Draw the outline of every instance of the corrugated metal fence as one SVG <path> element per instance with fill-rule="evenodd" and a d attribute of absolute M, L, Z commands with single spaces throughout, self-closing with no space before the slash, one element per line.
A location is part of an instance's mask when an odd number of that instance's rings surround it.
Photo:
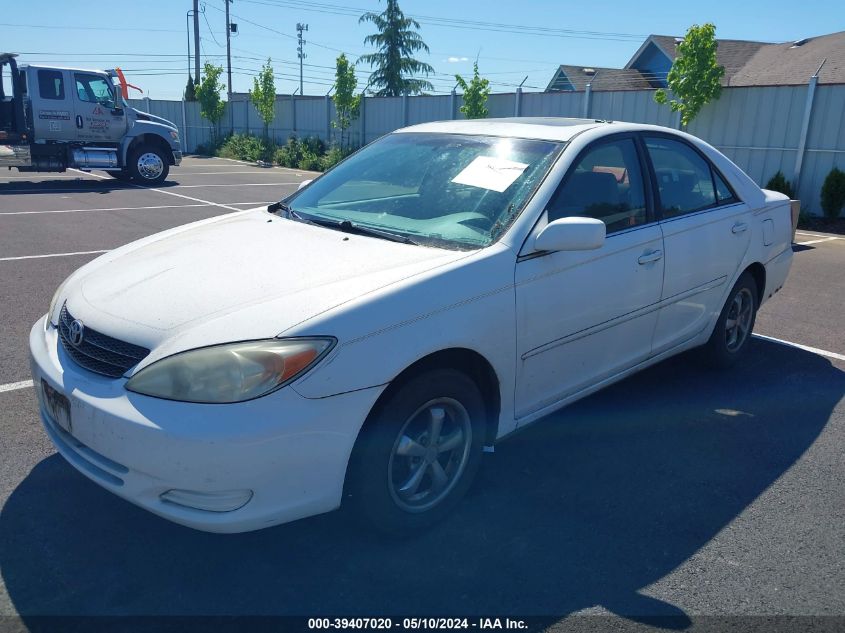
<path fill-rule="evenodd" d="M 779 169 L 791 180 L 799 182 L 798 196 L 811 213 L 820 213 L 819 192 L 824 179 L 833 166 L 845 169 L 845 85 L 801 86 L 725 88 L 719 100 L 706 106 L 687 130 L 720 149 L 762 186 Z M 678 115 L 653 101 L 653 91 L 627 91 L 606 92 L 514 93 L 492 94 L 487 102 L 491 117 L 530 116 L 583 117 L 647 123 L 678 127 Z M 364 99 L 361 115 L 348 132 L 352 145 L 361 145 L 401 127 L 429 121 L 462 118 L 460 95 L 369 98 Z M 280 96 L 276 103 L 276 116 L 268 131 L 277 142 L 283 142 L 292 134 L 317 136 L 328 142 L 336 141 L 337 131 L 330 125 L 336 113 L 330 97 L 300 97 Z M 179 126 L 186 152 L 194 152 L 198 145 L 211 141 L 211 128 L 201 116 L 198 102 L 131 100 L 134 107 L 168 119 Z M 220 124 L 221 132 L 262 134 L 264 125 L 246 95 L 234 95 Z"/>

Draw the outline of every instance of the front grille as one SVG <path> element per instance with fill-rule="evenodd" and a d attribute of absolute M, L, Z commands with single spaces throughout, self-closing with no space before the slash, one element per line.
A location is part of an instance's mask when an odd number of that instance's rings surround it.
<path fill-rule="evenodd" d="M 70 342 L 70 325 L 75 319 L 63 305 L 59 318 L 58 329 L 63 348 L 66 352 L 78 365 L 92 372 L 115 378 L 122 376 L 126 371 L 137 364 L 150 353 L 149 349 L 119 340 L 96 331 L 86 326 L 82 341 L 77 347 Z"/>

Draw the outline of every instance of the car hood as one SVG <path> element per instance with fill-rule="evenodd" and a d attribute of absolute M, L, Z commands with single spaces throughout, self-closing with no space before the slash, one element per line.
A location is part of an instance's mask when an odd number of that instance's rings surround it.
<path fill-rule="evenodd" d="M 69 286 L 66 299 L 69 312 L 95 330 L 155 350 L 150 362 L 161 356 L 202 345 L 273 336 L 316 315 L 362 295 L 469 255 L 465 253 L 405 244 L 347 233 L 272 216 L 260 209 L 224 216 L 156 236 L 109 253 L 85 268 Z"/>

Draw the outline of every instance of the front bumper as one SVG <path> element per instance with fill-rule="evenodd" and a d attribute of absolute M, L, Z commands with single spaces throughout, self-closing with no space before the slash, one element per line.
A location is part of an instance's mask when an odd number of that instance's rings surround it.
<path fill-rule="evenodd" d="M 30 334 L 31 368 L 44 427 L 59 452 L 80 472 L 98 484 L 129 501 L 167 519 L 197 529 L 214 532 L 241 532 L 265 527 L 336 509 L 340 504 L 347 462 L 358 431 L 380 392 L 380 387 L 319 399 L 305 399 L 289 386 L 256 400 L 236 404 L 208 405 L 168 401 L 127 392 L 124 378 L 111 379 L 88 372 L 75 364 L 59 345 L 56 329 L 48 325 L 46 316 L 35 323 Z M 174 489 L 218 500 L 250 493 L 247 503 L 231 511 L 201 510 L 162 499 L 163 494 Z M 72 424 L 69 434 L 46 412 L 41 380 L 69 398 Z"/>
<path fill-rule="evenodd" d="M 173 162 L 174 166 L 179 166 L 182 160 L 182 152 L 179 150 L 174 150 L 172 151 L 173 157 Z"/>

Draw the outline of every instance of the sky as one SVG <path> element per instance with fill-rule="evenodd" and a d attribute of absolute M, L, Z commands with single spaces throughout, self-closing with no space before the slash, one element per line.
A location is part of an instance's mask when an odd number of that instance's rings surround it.
<path fill-rule="evenodd" d="M 417 56 L 432 65 L 437 73 L 429 77 L 438 93 L 448 93 L 455 84 L 454 74 L 471 75 L 473 61 L 478 59 L 480 73 L 491 81 L 493 92 L 511 92 L 523 81 L 525 91 L 543 90 L 559 64 L 622 68 L 649 33 L 681 36 L 692 23 L 714 22 L 718 37 L 780 42 L 845 30 L 845 12 L 841 0 L 711 0 L 697 2 L 659 1 L 646 2 L 614 1 L 524 0 L 520 2 L 465 0 L 399 0 L 402 11 L 421 22 L 420 34 L 431 50 Z M 142 2 L 93 3 L 74 0 L 1 0 L 0 25 L 3 52 L 19 52 L 19 62 L 48 63 L 89 68 L 122 67 L 129 82 L 143 88 L 145 95 L 155 99 L 180 99 L 188 75 L 186 16 L 193 0 L 146 0 Z M 375 27 L 357 22 L 361 12 L 383 10 L 384 0 L 233 0 L 229 8 L 239 32 L 232 37 L 233 90 L 245 93 L 262 63 L 271 57 L 278 93 L 289 93 L 299 86 L 296 23 L 307 23 L 304 93 L 326 95 L 333 83 L 335 58 L 344 51 L 352 60 L 373 49 L 362 42 Z M 226 67 L 224 0 L 200 1 L 201 58 Z M 360 89 L 366 84 L 370 68 L 360 64 L 356 67 Z"/>

